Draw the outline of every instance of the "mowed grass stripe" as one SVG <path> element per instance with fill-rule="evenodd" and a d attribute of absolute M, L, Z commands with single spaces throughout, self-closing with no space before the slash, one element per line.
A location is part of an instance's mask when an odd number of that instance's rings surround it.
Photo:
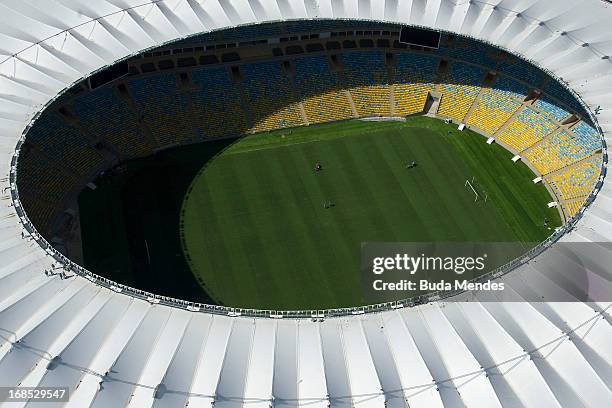
<path fill-rule="evenodd" d="M 322 173 L 312 174 L 312 167 L 317 157 L 330 162 L 336 160 L 330 150 L 325 148 L 325 154 L 319 150 L 305 149 L 291 149 L 289 156 L 294 165 L 292 172 L 297 174 L 304 187 L 309 193 L 311 206 L 313 210 L 310 214 L 304 213 L 303 216 L 311 216 L 309 227 L 321 232 L 317 245 L 325 247 L 322 253 L 318 252 L 313 256 L 319 259 L 321 263 L 326 262 L 320 273 L 324 275 L 328 286 L 333 290 L 338 301 L 335 305 L 345 304 L 341 301 L 347 298 L 352 299 L 359 287 L 353 284 L 353 280 L 349 280 L 346 287 L 340 287 L 336 284 L 341 280 L 349 267 L 343 268 L 333 267 L 341 262 L 341 260 L 353 259 L 358 250 L 350 243 L 354 242 L 350 238 L 359 232 L 354 229 L 349 217 L 341 212 L 339 214 L 336 207 L 326 209 L 322 206 L 326 200 L 334 199 L 335 195 L 330 195 L 330 189 L 333 193 L 333 185 L 326 182 L 325 169 Z M 347 239 L 337 240 L 336 237 L 347 237 Z M 318 282 L 311 282 L 311 285 L 318 286 Z M 306 171 L 295 171 L 298 169 L 310 169 Z M 336 187 L 341 187 L 342 183 L 338 182 Z M 312 299 L 308 303 L 312 306 Z M 334 245 L 329 245 L 332 240 Z"/>
<path fill-rule="evenodd" d="M 255 280 L 260 296 L 264 298 L 272 292 L 276 298 L 286 300 L 295 297 L 295 293 L 287 293 L 286 288 L 295 286 L 295 279 L 291 273 L 293 264 L 284 241 L 284 235 L 281 231 L 277 216 L 280 205 L 278 192 L 269 184 L 269 180 L 258 178 L 257 168 L 261 163 L 257 156 L 241 158 L 235 156 L 230 159 L 230 165 L 227 169 L 231 171 L 238 186 L 238 194 L 232 198 L 245 216 L 240 228 L 244 233 L 235 237 L 236 240 L 244 240 L 245 233 L 250 238 L 246 240 L 246 245 L 250 246 L 249 255 L 254 262 L 254 267 L 238 271 L 241 277 L 247 276 Z M 275 270 L 279 272 L 271 275 L 268 270 Z"/>
<path fill-rule="evenodd" d="M 303 303 L 301 288 L 310 286 L 318 278 L 314 275 L 320 267 L 314 257 L 304 256 L 305 253 L 318 253 L 304 233 L 313 229 L 300 221 L 303 217 L 302 212 L 309 210 L 309 205 L 304 199 L 304 195 L 294 195 L 293 190 L 295 183 L 295 171 L 292 176 L 286 177 L 284 176 L 293 172 L 284 169 L 280 158 L 286 152 L 278 153 L 284 148 L 277 151 L 271 151 L 263 153 L 257 152 L 262 156 L 258 163 L 263 167 L 257 171 L 251 168 L 251 172 L 258 180 L 258 185 L 268 183 L 269 188 L 274 191 L 273 200 L 278 202 L 272 219 L 266 220 L 267 230 L 263 231 L 274 235 L 272 241 L 275 245 L 269 245 L 265 250 L 273 252 L 269 257 L 282 257 L 286 267 L 283 273 L 290 281 L 295 290 L 293 294 L 298 305 Z M 321 296 L 325 298 L 325 290 L 320 290 Z M 334 299 L 327 299 L 330 303 Z"/>
<path fill-rule="evenodd" d="M 210 221 L 205 224 L 201 216 L 204 209 L 214 215 L 217 210 L 215 207 L 214 202 L 211 198 L 215 197 L 210 190 L 211 185 L 208 183 L 202 183 L 200 187 L 189 195 L 189 200 L 186 201 L 184 207 L 185 215 L 182 222 L 190 227 L 184 229 L 184 240 L 183 245 L 188 243 L 192 249 L 189 253 L 191 258 L 190 266 L 197 277 L 201 277 L 203 272 L 207 270 L 216 270 L 228 266 L 217 261 L 228 256 L 227 247 L 222 243 L 224 238 L 218 231 L 221 229 L 218 222 L 220 218 L 215 216 L 210 217 Z M 205 283 L 210 290 L 223 285 L 218 281 L 224 277 L 220 274 L 216 274 L 207 279 Z M 220 257 L 211 257 L 206 255 L 214 250 L 219 252 L 223 255 Z M 211 240 L 210 237 L 213 233 L 218 236 L 218 240 Z"/>
<path fill-rule="evenodd" d="M 213 241 L 220 240 L 224 248 L 223 253 L 219 254 L 213 250 L 209 254 L 213 254 L 217 258 L 221 258 L 215 273 L 217 275 L 221 275 L 221 281 L 225 284 L 217 286 L 216 291 L 220 293 L 225 292 L 227 287 L 232 288 L 233 302 L 251 292 L 248 288 L 258 287 L 254 275 L 242 273 L 251 266 L 252 252 L 257 249 L 260 244 L 258 237 L 252 235 L 254 231 L 249 226 L 254 222 L 248 213 L 241 211 L 242 207 L 240 201 L 245 199 L 246 193 L 241 185 L 236 183 L 238 175 L 235 171 L 233 159 L 229 158 L 223 167 L 223 175 L 218 171 L 208 177 L 208 182 L 213 184 L 215 188 L 208 191 L 214 199 L 214 206 L 215 212 L 211 214 L 217 227 L 213 236 L 209 236 L 206 238 Z M 254 299 L 260 300 L 258 291 L 254 291 Z M 266 259 L 264 258 L 258 261 L 265 266 Z M 203 222 L 204 227 L 209 221 L 208 217 Z M 224 180 L 221 184 L 218 180 Z"/>
<path fill-rule="evenodd" d="M 419 228 L 410 231 L 409 237 L 419 236 L 424 241 L 433 238 L 446 230 L 441 223 L 427 221 L 446 215 L 441 211 L 439 199 L 429 194 L 432 184 L 428 174 L 424 170 L 424 166 L 429 157 L 421 154 L 417 143 L 413 143 L 408 137 L 411 133 L 401 132 L 402 135 L 406 135 L 407 139 L 392 138 L 388 140 L 379 140 L 381 151 L 386 152 L 385 158 L 392 160 L 393 155 L 398 161 L 417 161 L 418 167 L 411 169 L 406 169 L 404 165 L 401 169 L 395 168 L 394 173 L 396 179 L 402 190 L 407 201 L 411 206 L 411 217 L 414 223 L 419 223 Z M 388 142 L 390 146 L 384 146 Z"/>
<path fill-rule="evenodd" d="M 197 214 L 196 227 L 198 232 L 197 241 L 191 243 L 193 232 L 189 235 L 189 227 L 185 237 L 188 247 L 196 247 L 189 251 L 192 260 L 191 264 L 205 281 L 212 297 L 223 303 L 230 303 L 246 296 L 243 292 L 248 285 L 245 281 L 249 276 L 244 276 L 240 271 L 248 268 L 251 248 L 246 249 L 241 245 L 235 244 L 244 242 L 242 236 L 248 239 L 242 230 L 244 222 L 239 222 L 245 218 L 238 215 L 232 218 L 227 215 L 231 210 L 234 200 L 227 197 L 234 195 L 235 185 L 231 184 L 232 176 L 228 171 L 221 175 L 214 171 L 206 175 L 205 179 L 192 192 L 190 201 L 195 199 L 195 207 L 186 207 L 186 214 Z M 236 288 L 229 293 L 225 293 L 228 288 Z M 184 222 L 195 222 L 188 219 Z M 257 297 L 257 293 L 251 295 Z M 216 271 L 211 273 L 206 271 Z"/>
<path fill-rule="evenodd" d="M 361 217 L 361 209 L 357 205 L 349 207 L 342 204 L 349 200 L 355 202 L 356 198 L 354 190 L 350 186 L 346 176 L 343 172 L 333 170 L 334 163 L 338 163 L 339 158 L 335 149 L 330 144 L 324 147 L 314 145 L 303 148 L 296 154 L 297 164 L 302 168 L 311 168 L 316 160 L 323 160 L 324 169 L 313 177 L 307 177 L 312 180 L 309 184 L 320 201 L 316 213 L 316 222 L 321 222 L 332 235 L 326 236 L 327 240 L 336 236 L 343 236 L 350 237 L 358 233 L 357 223 L 351 221 Z M 346 257 L 351 256 L 355 253 L 355 249 L 347 239 L 342 242 L 338 241 L 339 255 Z M 336 206 L 329 208 L 324 208 L 324 204 L 331 202 Z M 371 228 L 374 224 L 368 224 Z"/>
<path fill-rule="evenodd" d="M 235 182 L 238 175 L 233 171 L 232 158 L 223 158 L 223 166 L 215 167 L 207 170 L 202 183 L 198 185 L 198 189 L 204 188 L 204 183 L 213 186 L 206 191 L 213 210 L 209 213 L 206 207 L 199 207 L 203 238 L 211 242 L 211 251 L 207 252 L 206 256 L 217 259 L 216 269 L 210 269 L 216 277 L 217 285 L 213 288 L 213 294 L 217 297 L 227 291 L 232 292 L 222 298 L 223 303 L 231 304 L 251 292 L 251 297 L 258 300 L 259 291 L 253 291 L 248 288 L 256 288 L 256 282 L 255 277 L 242 271 L 250 270 L 251 254 L 261 245 L 259 237 L 254 235 L 254 231 L 250 226 L 253 222 L 249 214 L 243 211 L 241 201 L 245 198 L 242 186 Z M 265 265 L 266 259 L 261 257 L 258 261 L 260 265 Z M 205 227 L 210 224 L 216 228 L 209 229 Z M 217 252 L 214 248 L 218 248 L 222 252 Z M 212 274 L 208 272 L 205 276 Z"/>
<path fill-rule="evenodd" d="M 434 222 L 425 223 L 421 220 L 437 219 L 448 214 L 444 209 L 443 200 L 434 199 L 430 192 L 436 183 L 426 169 L 431 158 L 428 154 L 423 154 L 420 144 L 424 142 L 410 132 L 403 132 L 397 131 L 388 137 L 376 139 L 375 150 L 371 153 L 375 156 L 378 152 L 378 160 L 387 163 L 395 163 L 390 168 L 391 177 L 381 181 L 389 191 L 396 191 L 401 192 L 401 196 L 396 200 L 401 207 L 409 206 L 409 210 L 404 215 L 413 219 L 414 228 L 402 233 L 401 240 L 409 240 L 416 236 L 422 237 L 421 240 L 427 240 L 440 234 L 439 228 L 445 228 L 440 223 Z M 413 160 L 418 163 L 417 167 L 409 169 L 405 165 Z M 422 205 L 424 199 L 427 205 Z"/>
<path fill-rule="evenodd" d="M 318 295 L 326 302 L 333 304 L 338 302 L 337 293 L 334 289 L 334 280 L 329 277 L 326 266 L 332 263 L 336 257 L 333 247 L 327 245 L 326 238 L 328 234 L 320 224 L 312 224 L 313 215 L 319 206 L 318 199 L 312 196 L 315 191 L 307 188 L 301 175 L 308 177 L 308 173 L 295 172 L 295 163 L 293 157 L 293 148 L 286 154 L 279 155 L 277 163 L 278 171 L 273 172 L 274 176 L 272 181 L 276 183 L 287 183 L 291 193 L 288 198 L 297 204 L 290 207 L 291 213 L 286 217 L 292 221 L 291 234 L 297 247 L 295 251 L 299 268 L 294 272 L 304 277 L 302 283 L 306 288 L 316 282 L 319 289 Z M 304 254 L 317 254 L 317 256 L 304 256 Z M 310 303 L 307 298 L 305 304 Z"/>
<path fill-rule="evenodd" d="M 453 215 L 453 211 L 456 206 L 456 191 L 452 189 L 457 171 L 447 171 L 454 163 L 445 156 L 438 135 L 432 135 L 425 131 L 418 134 L 412 129 L 403 129 L 407 139 L 404 143 L 399 138 L 393 138 L 390 142 L 398 153 L 405 145 L 410 149 L 409 153 L 411 158 L 416 160 L 418 167 L 406 170 L 412 176 L 412 182 L 402 183 L 410 187 L 411 183 L 417 185 L 419 189 L 419 196 L 412 198 L 417 201 L 425 200 L 427 205 L 420 205 L 421 211 L 420 218 L 424 220 L 438 220 L 438 221 L 426 223 L 426 228 L 430 229 L 428 236 L 436 237 L 442 234 L 449 234 L 449 240 L 455 237 L 459 239 L 464 238 L 466 234 L 462 232 L 461 222 L 457 222 L 456 216 L 462 222 L 463 214 L 459 211 Z M 436 163 L 448 163 L 442 167 Z"/>
<path fill-rule="evenodd" d="M 322 201 L 331 201 L 335 206 L 325 209 L 321 204 L 319 208 L 320 218 L 329 227 L 328 232 L 324 238 L 327 245 L 337 248 L 337 257 L 332 264 L 332 268 L 327 267 L 326 271 L 333 282 L 342 302 L 337 305 L 347 305 L 347 299 L 353 299 L 359 294 L 358 277 L 358 264 L 360 244 L 363 228 L 372 229 L 377 228 L 373 218 L 358 202 L 363 196 L 363 192 L 356 189 L 354 174 L 344 171 L 339 148 L 343 140 L 337 139 L 326 143 L 319 143 L 303 149 L 303 158 L 311 162 L 322 159 L 323 170 L 316 174 L 315 179 L 319 189 L 323 194 Z"/>
<path fill-rule="evenodd" d="M 364 230 L 374 234 L 381 232 L 392 234 L 392 228 L 385 218 L 384 209 L 381 203 L 375 187 L 372 182 L 374 177 L 370 169 L 370 158 L 362 153 L 369 150 L 370 139 L 360 136 L 353 138 L 347 138 L 331 143 L 337 160 L 328 168 L 328 174 L 337 171 L 341 174 L 334 177 L 341 177 L 345 191 L 338 192 L 338 205 L 337 212 L 342 213 L 345 206 L 351 206 L 359 211 L 361 224 L 355 225 L 362 233 L 362 240 L 369 240 L 369 236 L 363 236 Z M 356 151 L 354 147 L 358 144 L 361 148 Z M 332 179 L 329 176 L 326 180 Z"/>

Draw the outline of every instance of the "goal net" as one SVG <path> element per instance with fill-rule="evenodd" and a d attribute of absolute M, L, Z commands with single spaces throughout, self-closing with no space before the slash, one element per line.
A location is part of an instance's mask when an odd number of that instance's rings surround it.
<path fill-rule="evenodd" d="M 471 178 L 473 179 L 466 179 L 465 184 L 464 184 L 467 189 L 473 194 L 474 194 L 474 202 L 481 200 L 485 202 L 486 202 L 488 198 L 488 194 L 483 189 L 478 186 L 476 182 L 474 177 Z"/>

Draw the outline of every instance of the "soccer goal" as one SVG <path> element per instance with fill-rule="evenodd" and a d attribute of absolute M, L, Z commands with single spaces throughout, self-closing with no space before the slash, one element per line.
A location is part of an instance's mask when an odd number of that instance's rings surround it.
<path fill-rule="evenodd" d="M 479 189 L 476 182 L 474 177 L 471 178 L 473 179 L 466 179 L 466 180 L 464 185 L 469 188 L 469 189 L 474 195 L 474 202 L 477 202 L 479 200 L 483 200 L 486 204 L 488 197 L 488 196 L 487 192 L 481 189 L 479 193 Z"/>

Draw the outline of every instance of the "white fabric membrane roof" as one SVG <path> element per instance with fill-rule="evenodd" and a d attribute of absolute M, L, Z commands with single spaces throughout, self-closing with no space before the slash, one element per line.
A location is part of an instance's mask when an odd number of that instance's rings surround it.
<path fill-rule="evenodd" d="M 77 275 L 67 279 L 43 274 L 54 261 L 25 234 L 10 197 L 10 163 L 19 137 L 35 113 L 64 88 L 116 60 L 179 37 L 236 25 L 288 19 L 336 18 L 369 19 L 434 27 L 486 40 L 527 58 L 567 81 L 597 115 L 607 141 L 612 129 L 612 61 L 605 57 L 612 54 L 612 6 L 600 0 L 511 0 L 507 1 L 393 0 L 175 0 L 144 2 L 139 0 L 0 0 L 0 157 L 2 198 L 0 202 L 0 386 L 68 386 L 71 400 L 63 405 L 77 407 L 180 407 L 301 406 L 340 406 L 389 407 L 482 406 L 609 406 L 612 399 L 612 310 L 609 303 L 545 302 L 563 290 L 549 281 L 548 292 L 540 293 L 542 302 L 442 302 L 370 314 L 312 320 L 233 317 L 193 312 L 136 299 L 99 286 Z M 593 205 L 564 241 L 589 242 L 612 242 L 612 195 L 610 183 L 605 183 Z M 528 279 L 548 279 L 538 273 L 538 262 L 532 262 L 504 277 L 513 286 L 506 300 L 523 300 L 529 289 Z M 594 282 L 610 294 L 607 249 L 602 256 L 590 260 Z"/>

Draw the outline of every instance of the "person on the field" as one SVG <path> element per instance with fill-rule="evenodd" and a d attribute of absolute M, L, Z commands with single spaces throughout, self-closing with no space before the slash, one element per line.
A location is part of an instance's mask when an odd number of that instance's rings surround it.
<path fill-rule="evenodd" d="M 315 171 L 320 171 L 322 170 L 322 166 L 318 161 L 315 166 Z"/>

